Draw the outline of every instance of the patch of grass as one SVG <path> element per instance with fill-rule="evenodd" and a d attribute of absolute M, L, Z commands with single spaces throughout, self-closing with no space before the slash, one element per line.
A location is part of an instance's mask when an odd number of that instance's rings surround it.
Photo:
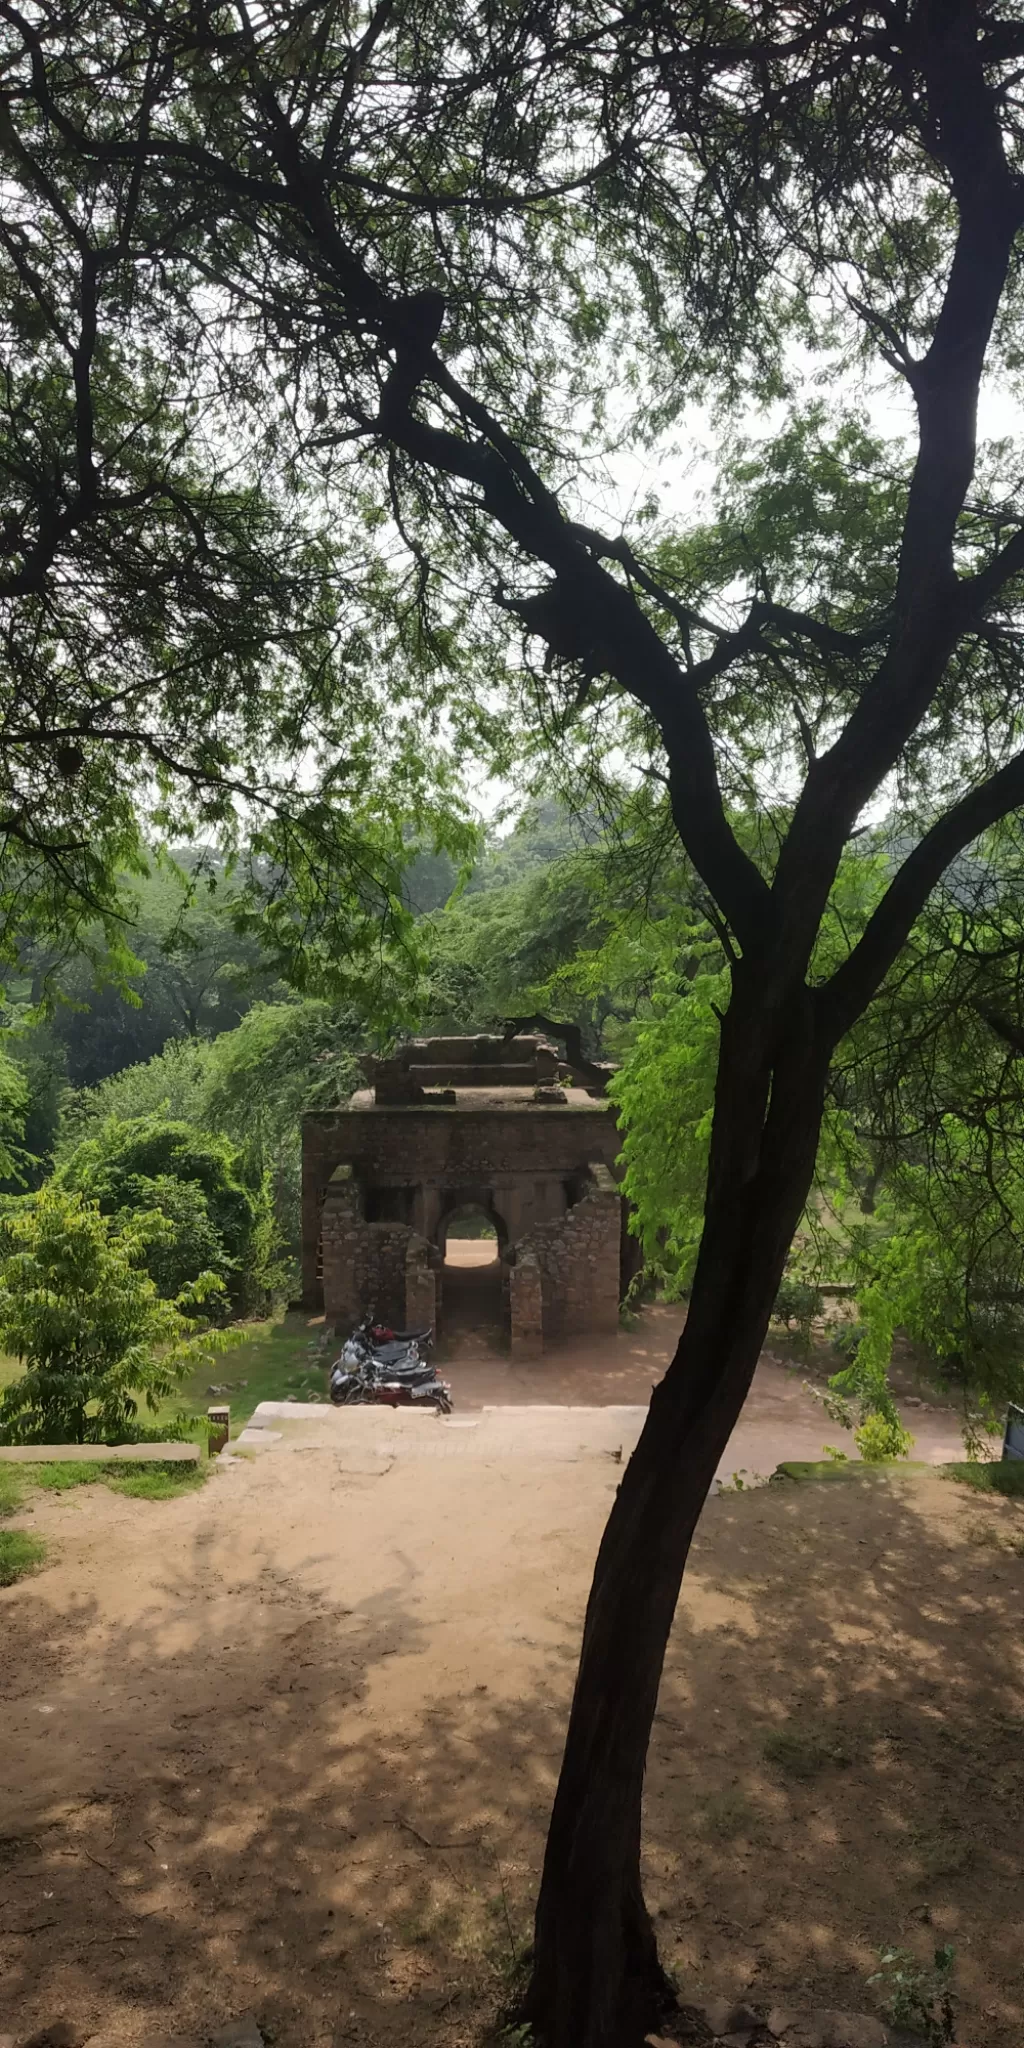
<path fill-rule="evenodd" d="M 938 1468 L 943 1477 L 957 1481 L 977 1491 L 993 1492 L 1009 1498 L 1024 1499 L 1024 1460 L 995 1461 L 974 1463 L 969 1462 L 948 1464 Z"/>
<path fill-rule="evenodd" d="M 810 1726 L 791 1725 L 785 1728 L 770 1731 L 763 1740 L 762 1752 L 766 1760 L 793 1777 L 804 1780 L 810 1779 L 828 1766 L 847 1767 L 852 1761 L 850 1754 L 839 1739 Z"/>
<path fill-rule="evenodd" d="M 205 1484 L 210 1472 L 210 1465 L 175 1463 L 134 1465 L 119 1463 L 98 1468 L 103 1481 L 112 1491 L 130 1498 L 157 1500 L 171 1499 L 198 1490 Z"/>
<path fill-rule="evenodd" d="M 970 1543 L 977 1546 L 998 1549 L 1003 1548 L 1001 1534 L 993 1524 L 982 1521 L 974 1521 L 964 1525 L 964 1534 Z"/>
<path fill-rule="evenodd" d="M 0 1518 L 7 1516 L 16 1511 L 21 1503 L 23 1488 L 22 1478 L 16 1466 L 0 1462 Z"/>
<path fill-rule="evenodd" d="M 40 1567 L 46 1557 L 47 1545 L 40 1539 L 21 1530 L 0 1531 L 0 1587 L 9 1586 Z"/>
<path fill-rule="evenodd" d="M 263 1400 L 284 1400 L 293 1393 L 302 1401 L 313 1393 L 321 1400 L 327 1399 L 327 1367 L 339 1347 L 321 1349 L 319 1341 L 324 1331 L 324 1321 L 294 1310 L 264 1322 L 244 1325 L 244 1337 L 213 1370 L 208 1367 L 183 1384 L 160 1412 L 161 1419 L 169 1420 L 178 1412 L 204 1416 L 212 1402 L 220 1400 L 230 1407 L 232 1438 L 239 1432 Z M 208 1389 L 211 1382 L 229 1389 L 223 1396 L 210 1395 Z"/>
<path fill-rule="evenodd" d="M 132 1498 L 169 1499 L 196 1490 L 203 1485 L 211 1470 L 208 1463 L 191 1464 L 168 1460 L 136 1465 L 121 1461 L 77 1463 L 73 1461 L 49 1461 L 6 1468 L 0 1463 L 0 1473 L 17 1470 L 20 1482 L 51 1492 L 63 1492 L 90 1485 L 103 1484 L 112 1490 Z"/>
<path fill-rule="evenodd" d="M 949 1473 L 953 1467 L 931 1467 L 925 1461 L 896 1457 L 877 1460 L 831 1459 L 820 1461 L 783 1461 L 771 1476 L 771 1484 L 787 1481 L 802 1483 L 856 1479 L 866 1481 L 894 1471 L 899 1473 L 937 1471 Z"/>
<path fill-rule="evenodd" d="M 710 1838 L 727 1841 L 740 1837 L 751 1837 L 756 1833 L 760 1817 L 745 1797 L 733 1788 L 718 1795 L 711 1796 L 704 1802 L 700 1818 L 701 1829 Z"/>
<path fill-rule="evenodd" d="M 58 1492 L 69 1491 L 79 1487 L 97 1483 L 101 1477 L 102 1467 L 96 1463 L 77 1463 L 73 1461 L 55 1460 L 23 1465 L 21 1469 L 27 1482 L 47 1491 Z"/>
<path fill-rule="evenodd" d="M 773 1474 L 771 1483 L 790 1481 L 797 1483 L 806 1483 L 819 1480 L 847 1480 L 859 1469 L 853 1461 L 828 1459 L 820 1461 L 785 1461 L 778 1466 Z"/>

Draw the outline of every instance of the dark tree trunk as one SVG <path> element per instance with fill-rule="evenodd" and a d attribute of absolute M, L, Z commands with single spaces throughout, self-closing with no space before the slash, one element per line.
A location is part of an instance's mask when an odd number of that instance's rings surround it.
<path fill-rule="evenodd" d="M 793 1234 L 812 1180 L 828 1053 L 819 1040 L 813 998 L 803 989 L 781 1004 L 743 989 L 739 980 L 723 1029 L 704 1231 L 686 1324 L 675 1358 L 652 1400 L 644 1430 L 623 1477 L 601 1544 L 587 1611 L 581 1657 L 537 1909 L 533 1976 L 522 2010 L 547 2048 L 637 2048 L 670 2001 L 640 1881 L 641 1800 L 646 1757 L 666 1648 L 692 1534 L 751 1381 Z"/>

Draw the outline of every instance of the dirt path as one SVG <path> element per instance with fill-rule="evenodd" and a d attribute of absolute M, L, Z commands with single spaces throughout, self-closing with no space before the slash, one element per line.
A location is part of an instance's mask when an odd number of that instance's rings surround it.
<path fill-rule="evenodd" d="M 652 1390 L 674 1355 L 683 1318 L 679 1304 L 646 1306 L 634 1330 L 570 1340 L 534 1363 L 512 1364 L 493 1320 L 493 1245 L 485 1241 L 449 1240 L 448 1260 L 462 1269 L 471 1287 L 460 1295 L 458 1324 L 439 1347 L 439 1367 L 452 1385 L 458 1412 L 467 1413 L 492 1405 L 543 1404 L 579 1406 L 634 1405 L 645 1410 Z M 820 1459 L 825 1440 L 857 1456 L 852 1437 L 827 1419 L 819 1400 L 805 1390 L 803 1370 L 763 1356 L 740 1421 L 720 1465 L 721 1478 L 740 1470 L 767 1476 L 785 1459 Z M 964 1455 L 956 1416 L 947 1407 L 912 1396 L 901 1404 L 903 1419 L 915 1437 L 914 1457 L 929 1463 L 949 1462 Z M 473 1282 L 483 1283 L 474 1297 Z"/>
<path fill-rule="evenodd" d="M 201 1495 L 163 1504 L 123 1501 L 98 1488 L 39 1500 L 28 1522 L 56 1544 L 55 1564 L 0 1596 L 0 1693 L 4 1700 L 3 1816 L 0 1825 L 0 2030 L 23 2034 L 63 2013 L 91 2032 L 95 2048 L 135 2048 L 148 2032 L 195 2034 L 254 2009 L 282 2048 L 469 2048 L 499 1994 L 511 1943 L 526 1937 L 593 1554 L 619 1473 L 607 1441 L 617 1414 L 549 1416 L 523 1408 L 516 1416 L 458 1415 L 449 1424 L 377 1411 L 289 1417 L 269 1450 L 219 1469 Z M 671 1648 L 651 1758 L 646 1821 L 647 1881 L 667 1957 L 689 1987 L 786 2001 L 864 2005 L 878 1947 L 897 1940 L 925 1956 L 940 1938 L 954 1941 L 967 2048 L 1019 2048 L 1024 2035 L 1020 1829 L 1024 1811 L 1021 1605 L 1024 1510 L 927 1477 L 864 1477 L 832 1485 L 723 1495 L 708 1505 Z"/>

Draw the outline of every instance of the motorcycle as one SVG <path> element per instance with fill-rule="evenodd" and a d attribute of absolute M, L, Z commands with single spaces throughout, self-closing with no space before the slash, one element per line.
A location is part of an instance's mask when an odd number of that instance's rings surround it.
<path fill-rule="evenodd" d="M 361 1330 L 366 1329 L 375 1346 L 392 1343 L 415 1345 L 426 1349 L 433 1345 L 433 1331 L 431 1326 L 426 1326 L 416 1329 L 398 1330 L 384 1324 L 375 1323 L 367 1318 L 367 1322 L 359 1326 Z"/>
<path fill-rule="evenodd" d="M 451 1414 L 453 1407 L 450 1386 L 432 1373 L 430 1379 L 419 1384 L 412 1383 L 407 1379 L 397 1381 L 387 1378 L 378 1378 L 365 1372 L 344 1372 L 336 1368 L 331 1375 L 330 1398 L 333 1405 L 386 1405 L 390 1407 L 430 1408 L 444 1415 Z"/>
<path fill-rule="evenodd" d="M 373 1325 L 369 1315 L 346 1341 L 330 1373 L 330 1399 L 334 1405 L 372 1404 L 393 1406 L 429 1406 L 444 1414 L 452 1413 L 451 1386 L 439 1378 L 433 1365 L 421 1358 L 417 1343 L 429 1341 L 430 1331 L 411 1333 L 406 1337 L 374 1342 L 374 1331 L 385 1326 Z"/>
<path fill-rule="evenodd" d="M 373 1324 L 369 1315 L 351 1334 L 343 1347 L 341 1356 L 349 1366 L 356 1368 L 369 1359 L 401 1369 L 423 1363 L 422 1353 L 432 1345 L 432 1334 L 429 1328 L 407 1332 L 393 1332 L 386 1326 Z"/>

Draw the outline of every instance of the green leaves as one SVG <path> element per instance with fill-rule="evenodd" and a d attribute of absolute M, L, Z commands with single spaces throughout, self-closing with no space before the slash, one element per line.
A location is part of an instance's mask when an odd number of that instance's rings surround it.
<path fill-rule="evenodd" d="M 655 993 L 652 1016 L 640 1025 L 632 1048 L 609 1089 L 623 1125 L 624 1190 L 633 1208 L 633 1222 L 650 1268 L 663 1275 L 672 1293 L 684 1290 L 691 1279 L 701 1236 L 715 1078 L 717 1072 L 720 1010 L 727 998 L 727 974 L 698 974 L 685 993 Z"/>
<path fill-rule="evenodd" d="M 93 1137 L 85 1138 L 62 1162 L 51 1185 L 72 1190 L 97 1203 L 102 1213 L 120 1219 L 126 1228 L 136 1223 L 146 1231 L 145 1264 L 163 1297 L 176 1299 L 202 1282 L 213 1312 L 246 1305 L 252 1273 L 251 1244 L 258 1216 L 258 1199 L 242 1178 L 240 1157 L 227 1138 L 155 1116 L 130 1122 L 107 1120 Z"/>
<path fill-rule="evenodd" d="M 79 1195 L 53 1184 L 8 1212 L 3 1219 L 3 1255 L 0 1259 L 0 1345 L 24 1364 L 25 1371 L 7 1387 L 0 1402 L 0 1439 L 6 1442 L 115 1441 L 134 1422 L 141 1400 L 151 1410 L 221 1344 L 174 1301 L 162 1300 L 144 1264 L 155 1226 L 152 1216 L 108 1218 Z"/>

